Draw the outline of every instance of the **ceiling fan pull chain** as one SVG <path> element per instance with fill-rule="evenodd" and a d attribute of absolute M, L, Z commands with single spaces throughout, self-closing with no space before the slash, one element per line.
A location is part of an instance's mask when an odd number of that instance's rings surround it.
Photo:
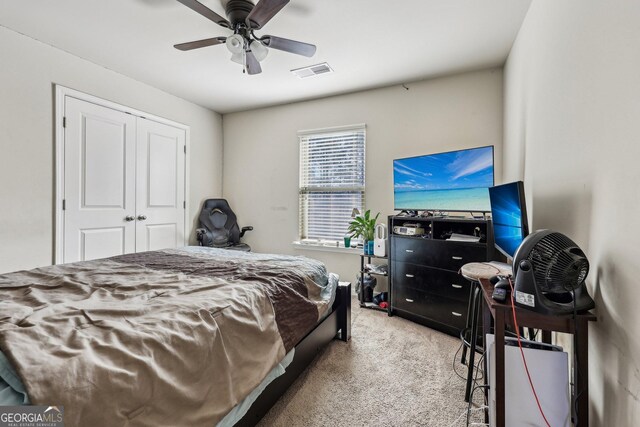
<path fill-rule="evenodd" d="M 247 74 L 248 72 L 247 61 L 246 46 L 243 52 L 243 74 Z"/>

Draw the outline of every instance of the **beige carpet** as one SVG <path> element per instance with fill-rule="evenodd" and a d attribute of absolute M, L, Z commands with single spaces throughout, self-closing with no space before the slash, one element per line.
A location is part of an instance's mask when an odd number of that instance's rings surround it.
<path fill-rule="evenodd" d="M 465 383 L 452 370 L 452 359 L 459 345 L 458 339 L 395 316 L 390 318 L 386 313 L 359 308 L 354 300 L 352 315 L 352 338 L 350 342 L 333 341 L 314 361 L 263 419 L 259 426 L 429 426 L 465 426 L 466 418 L 460 416 L 467 408 L 464 398 Z M 477 410 L 473 422 L 483 422 Z M 461 374 L 465 371 L 458 361 L 456 368 Z M 475 393 L 479 399 L 481 392 Z"/>

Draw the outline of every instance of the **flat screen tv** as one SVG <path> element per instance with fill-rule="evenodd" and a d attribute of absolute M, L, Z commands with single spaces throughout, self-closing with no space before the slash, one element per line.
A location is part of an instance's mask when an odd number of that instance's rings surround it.
<path fill-rule="evenodd" d="M 476 148 L 414 157 L 394 160 L 394 210 L 432 210 L 443 211 L 490 212 L 488 188 L 494 186 L 494 149 L 492 145 Z"/>
<path fill-rule="evenodd" d="M 509 258 L 513 259 L 515 253 L 525 237 L 529 234 L 524 191 L 524 186 L 522 181 L 518 181 L 511 183 L 505 184 L 493 187 L 489 189 L 494 236 L 495 245 L 497 249 Z"/>

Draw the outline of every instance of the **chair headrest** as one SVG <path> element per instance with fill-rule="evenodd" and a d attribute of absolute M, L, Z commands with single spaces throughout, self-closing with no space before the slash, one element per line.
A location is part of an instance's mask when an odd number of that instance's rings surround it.
<path fill-rule="evenodd" d="M 218 208 L 215 208 L 211 210 L 210 217 L 211 222 L 214 227 L 219 228 L 224 228 L 227 221 L 228 215 Z"/>

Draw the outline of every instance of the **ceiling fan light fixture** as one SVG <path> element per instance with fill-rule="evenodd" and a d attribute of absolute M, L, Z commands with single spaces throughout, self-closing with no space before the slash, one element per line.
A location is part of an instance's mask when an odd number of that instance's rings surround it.
<path fill-rule="evenodd" d="M 232 61 L 239 64 L 244 66 L 244 57 L 243 53 L 233 53 L 231 57 L 231 61 Z"/>
<path fill-rule="evenodd" d="M 244 51 L 244 44 L 245 42 L 243 37 L 239 34 L 234 34 L 226 39 L 226 45 L 229 51 L 233 54 L 242 54 Z"/>
<path fill-rule="evenodd" d="M 268 53 L 268 49 L 258 40 L 253 40 L 250 44 L 250 48 L 256 58 L 260 63 L 262 61 L 267 57 Z"/>

